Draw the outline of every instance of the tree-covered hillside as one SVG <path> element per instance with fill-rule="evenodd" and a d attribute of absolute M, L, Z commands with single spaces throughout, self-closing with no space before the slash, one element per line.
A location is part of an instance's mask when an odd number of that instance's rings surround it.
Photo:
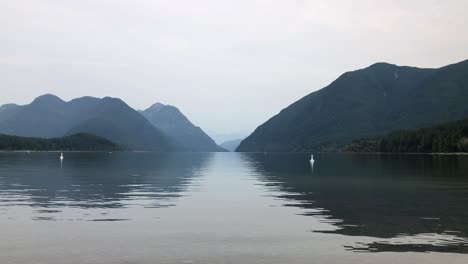
<path fill-rule="evenodd" d="M 468 117 L 468 60 L 437 69 L 424 69 L 400 66 L 384 63 L 378 63 L 364 69 L 345 73 L 327 87 L 306 96 L 288 107 L 259 127 L 241 143 L 237 150 L 246 152 L 257 151 L 280 151 L 313 151 L 333 148 L 349 143 L 354 139 L 381 136 L 396 130 L 407 129 L 415 129 L 453 121 Z"/>
<path fill-rule="evenodd" d="M 52 138 L 48 139 L 42 138 L 20 137 L 0 134 L 0 150 L 20 150 L 43 151 L 102 151 L 121 150 L 122 148 L 116 144 L 104 138 L 89 134 L 81 133 L 59 138 Z"/>
<path fill-rule="evenodd" d="M 366 139 L 356 140 L 344 147 L 343 151 L 352 152 L 374 152 L 397 153 L 441 153 L 464 152 L 468 152 L 468 119 L 444 124 L 433 127 L 414 130 L 403 130 L 394 132 L 382 137 Z"/>

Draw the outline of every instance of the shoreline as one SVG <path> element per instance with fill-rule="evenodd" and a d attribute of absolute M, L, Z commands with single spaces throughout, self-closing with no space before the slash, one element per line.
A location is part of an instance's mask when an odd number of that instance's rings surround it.
<path fill-rule="evenodd" d="M 88 153 L 86 152 L 93 153 L 126 152 L 142 153 L 146 152 L 167 153 L 234 153 L 257 154 L 309 154 L 346 154 L 369 155 L 415 155 L 454 156 L 468 156 L 468 152 L 461 152 L 439 153 L 435 152 L 435 153 L 401 152 L 395 153 L 397 152 L 346 152 L 308 151 L 301 152 L 297 151 L 289 152 L 165 152 L 142 150 L 0 150 L 0 153 L 55 153 L 66 152 L 71 153 L 75 152 Z"/>
<path fill-rule="evenodd" d="M 440 153 L 436 152 L 432 153 L 406 152 L 337 152 L 335 153 L 351 154 L 358 154 L 367 155 L 365 154 L 372 155 L 443 155 L 450 156 L 448 155 L 460 156 L 464 156 L 468 155 L 468 153 L 466 152 L 458 152 Z M 326 152 L 318 152 L 321 153 L 328 153 Z M 329 153 L 333 153 L 335 152 L 327 152 Z"/>
<path fill-rule="evenodd" d="M 52 153 L 69 152 L 67 153 L 74 152 L 106 152 L 104 153 L 111 152 L 119 152 L 119 150 L 82 150 L 84 151 L 76 150 L 0 150 L 0 153 Z"/>

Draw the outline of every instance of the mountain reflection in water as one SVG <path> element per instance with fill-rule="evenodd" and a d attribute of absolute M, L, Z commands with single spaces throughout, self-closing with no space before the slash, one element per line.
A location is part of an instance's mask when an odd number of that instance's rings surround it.
<path fill-rule="evenodd" d="M 378 238 L 380 240 L 369 243 L 358 243 L 347 248 L 351 250 L 376 252 L 383 251 L 446 252 L 468 253 L 468 211 L 465 207 L 468 203 L 468 156 L 398 155 L 314 154 L 315 162 L 312 169 L 309 162 L 310 155 L 298 154 L 246 154 L 245 158 L 259 174 L 258 178 L 266 186 L 282 193 L 276 197 L 284 199 L 284 206 L 292 206 L 304 209 L 302 214 L 320 219 L 324 222 L 333 224 L 338 229 L 331 231 L 312 230 L 318 232 Z"/>
<path fill-rule="evenodd" d="M 38 258 L 37 239 L 65 255 L 74 254 L 77 248 L 93 257 L 96 263 L 110 263 L 112 255 L 116 263 L 179 263 L 184 262 L 205 263 L 220 262 L 228 258 L 234 263 L 306 263 L 311 257 L 332 263 L 343 262 L 361 263 L 360 252 L 408 252 L 412 254 L 398 256 L 410 263 L 427 260 L 422 252 L 433 252 L 432 263 L 448 258 L 444 253 L 450 253 L 449 262 L 459 259 L 462 264 L 468 251 L 468 156 L 315 154 L 313 168 L 308 154 L 236 153 L 156 153 L 147 152 L 81 153 L 64 153 L 65 159 L 61 167 L 58 153 L 22 153 L 0 152 L 0 224 L 9 240 L 0 242 L 0 259 L 12 263 L 30 263 L 32 258 Z M 56 255 L 53 251 L 44 250 L 39 257 L 44 263 L 63 263 L 64 258 Z M 376 263 L 393 263 L 392 256 L 371 254 Z M 113 251 L 103 256 L 99 251 Z"/>
<path fill-rule="evenodd" d="M 0 205 L 5 206 L 28 205 L 35 207 L 44 208 L 76 207 L 81 208 L 120 208 L 133 205 L 138 205 L 146 207 L 165 207 L 174 205 L 174 198 L 179 197 L 181 192 L 191 183 L 191 179 L 201 169 L 212 154 L 208 153 L 201 153 L 196 155 L 176 153 L 163 154 L 146 152 L 136 153 L 115 152 L 111 154 L 102 152 L 74 152 L 66 154 L 66 159 L 62 167 L 57 166 L 58 156 L 48 153 L 32 153 L 28 155 L 21 153 L 0 153 L 0 155 L 8 155 L 8 159 L 0 160 Z M 37 212 L 51 213 L 56 211 L 42 209 Z"/>

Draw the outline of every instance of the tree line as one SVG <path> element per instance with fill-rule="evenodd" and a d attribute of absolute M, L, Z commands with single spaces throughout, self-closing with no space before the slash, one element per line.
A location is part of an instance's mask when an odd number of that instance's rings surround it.
<path fill-rule="evenodd" d="M 76 134 L 59 138 L 41 138 L 23 137 L 0 134 L 0 150 L 7 150 L 11 151 L 15 150 L 46 151 L 102 151 L 119 150 L 123 148 L 104 138 L 90 134 L 82 133 Z"/>
<path fill-rule="evenodd" d="M 351 144 L 345 146 L 342 151 L 349 152 L 373 152 L 396 153 L 441 153 L 464 152 L 468 152 L 468 119 L 457 121 L 444 124 L 428 128 L 424 128 L 416 130 L 404 130 L 393 132 L 385 136 L 363 139 L 354 140 Z"/>

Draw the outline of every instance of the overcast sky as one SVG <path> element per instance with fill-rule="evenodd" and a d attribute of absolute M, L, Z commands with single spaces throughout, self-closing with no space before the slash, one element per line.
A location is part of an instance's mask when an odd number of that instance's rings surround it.
<path fill-rule="evenodd" d="M 87 95 L 100 97 L 109 96 L 121 98 L 134 108 L 143 109 L 156 102 L 176 105 L 195 123 L 211 134 L 240 133 L 246 134 L 291 103 L 305 95 L 327 85 L 345 71 L 362 68 L 379 61 L 423 67 L 437 67 L 468 59 L 468 0 L 396 0 L 392 1 L 358 0 L 166 0 L 68 0 L 0 0 L 0 104 L 12 102 L 24 104 L 45 93 L 53 93 L 66 100 Z"/>

